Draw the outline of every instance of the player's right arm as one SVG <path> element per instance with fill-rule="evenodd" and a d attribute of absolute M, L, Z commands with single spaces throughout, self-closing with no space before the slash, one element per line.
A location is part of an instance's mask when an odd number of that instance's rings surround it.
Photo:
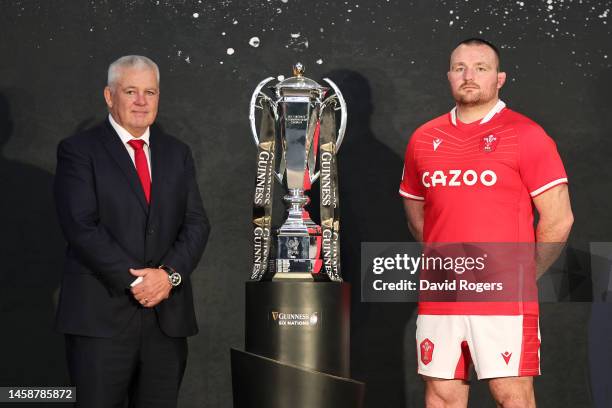
<path fill-rule="evenodd" d="M 416 242 L 423 242 L 424 209 L 424 201 L 420 201 L 408 198 L 404 198 L 403 202 L 409 229 Z"/>
<path fill-rule="evenodd" d="M 409 229 L 416 242 L 423 242 L 424 211 L 425 192 L 418 175 L 418 167 L 415 152 L 415 146 L 417 138 L 418 129 L 412 136 L 408 144 L 405 155 L 404 167 L 401 184 L 400 183 L 399 193 L 403 198 L 403 202 Z"/>

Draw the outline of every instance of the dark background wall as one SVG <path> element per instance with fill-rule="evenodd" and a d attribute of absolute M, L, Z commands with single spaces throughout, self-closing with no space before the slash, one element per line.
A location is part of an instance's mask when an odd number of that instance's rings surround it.
<path fill-rule="evenodd" d="M 422 386 L 414 371 L 414 304 L 368 304 L 359 302 L 359 243 L 366 241 L 410 241 L 397 191 L 405 146 L 413 128 L 452 107 L 445 76 L 449 52 L 455 43 L 469 36 L 482 36 L 499 45 L 509 79 L 501 95 L 508 105 L 538 121 L 555 139 L 569 175 L 576 222 L 572 234 L 572 272 L 565 280 L 567 300 L 591 300 L 588 243 L 592 241 L 612 241 L 611 205 L 612 105 L 609 95 L 612 88 L 612 1 L 501 1 L 411 1 L 387 0 L 307 1 L 303 0 L 91 1 L 4 1 L 0 3 L 0 154 L 0 385 L 67 385 L 62 337 L 52 332 L 53 310 L 61 275 L 63 239 L 56 223 L 50 192 L 55 164 L 55 149 L 59 140 L 105 117 L 102 95 L 108 64 L 122 54 L 145 54 L 158 62 L 161 72 L 162 99 L 158 121 L 166 130 L 190 144 L 194 151 L 203 198 L 214 228 L 206 254 L 193 278 L 201 333 L 190 340 L 190 356 L 179 405 L 183 407 L 231 407 L 229 349 L 243 344 L 243 284 L 251 269 L 250 218 L 255 158 L 247 118 L 248 100 L 255 85 L 266 76 L 290 75 L 291 64 L 299 60 L 307 66 L 307 75 L 317 80 L 326 75 L 337 81 L 349 102 L 349 126 L 340 158 L 344 274 L 353 284 L 352 364 L 354 377 L 367 382 L 368 407 L 422 406 Z M 590 375 L 588 335 L 591 303 L 567 302 L 542 305 L 543 376 L 535 381 L 540 407 L 595 407 L 591 390 L 607 389 Z M 610 372 L 610 336 L 592 332 L 591 356 L 603 374 Z M 492 406 L 484 384 L 474 384 L 473 406 Z M 598 309 L 590 329 L 612 320 L 610 309 Z"/>

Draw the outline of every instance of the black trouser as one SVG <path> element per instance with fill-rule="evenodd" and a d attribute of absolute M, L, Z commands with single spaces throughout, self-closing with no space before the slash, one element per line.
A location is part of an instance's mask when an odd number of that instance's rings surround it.
<path fill-rule="evenodd" d="M 68 366 L 72 383 L 76 387 L 77 407 L 86 408 L 101 408 L 124 407 L 128 402 L 130 407 L 176 407 L 179 387 L 185 370 L 187 354 L 187 338 L 172 338 L 165 335 L 160 329 L 155 310 L 143 308 L 136 313 L 122 333 L 112 338 L 101 338 L 72 335 L 66 335 L 66 343 Z"/>

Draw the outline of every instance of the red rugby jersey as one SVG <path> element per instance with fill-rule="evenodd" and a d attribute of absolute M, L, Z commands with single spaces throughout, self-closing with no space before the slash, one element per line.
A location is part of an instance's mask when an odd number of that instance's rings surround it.
<path fill-rule="evenodd" d="M 535 242 L 532 198 L 561 183 L 567 183 L 567 176 L 554 142 L 539 125 L 526 117 L 505 107 L 504 102 L 500 101 L 482 120 L 467 124 L 462 123 L 456 118 L 455 109 L 419 127 L 412 136 L 406 149 L 404 170 L 399 192 L 405 198 L 424 201 L 424 217 L 423 240 L 428 243 L 441 242 Z M 439 305 L 432 305 L 432 312 L 441 313 L 461 310 L 461 314 L 470 314 L 468 305 Z M 427 305 L 419 304 L 419 313 L 427 313 Z M 521 314 L 500 309 L 498 314 Z M 482 309 L 482 303 L 474 308 Z"/>

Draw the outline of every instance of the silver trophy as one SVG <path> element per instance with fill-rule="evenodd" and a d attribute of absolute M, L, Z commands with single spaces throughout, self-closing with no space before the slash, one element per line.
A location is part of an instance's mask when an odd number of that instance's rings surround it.
<path fill-rule="evenodd" d="M 313 280 L 319 278 L 341 281 L 339 255 L 339 202 L 337 182 L 336 157 L 345 133 L 347 114 L 346 104 L 338 87 L 328 78 L 322 79 L 330 86 L 325 87 L 310 79 L 303 76 L 304 66 L 298 62 L 293 69 L 294 76 L 267 88 L 274 92 L 274 96 L 270 96 L 262 90 L 275 78 L 269 77 L 259 83 L 251 98 L 249 116 L 253 137 L 258 149 L 254 204 L 254 265 L 251 279 L 258 280 L 269 278 L 274 280 L 287 279 Z M 287 217 L 277 231 L 272 232 L 272 212 L 274 177 L 286 188 L 287 194 L 283 197 L 287 207 Z M 305 193 L 320 178 L 320 193 L 321 225 L 316 224 L 304 208 L 310 199 Z M 337 110 L 340 117 L 340 125 L 336 126 Z M 257 133 L 257 121 L 260 116 L 260 131 Z M 333 93 L 328 96 L 331 87 Z"/>

